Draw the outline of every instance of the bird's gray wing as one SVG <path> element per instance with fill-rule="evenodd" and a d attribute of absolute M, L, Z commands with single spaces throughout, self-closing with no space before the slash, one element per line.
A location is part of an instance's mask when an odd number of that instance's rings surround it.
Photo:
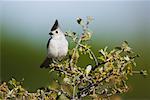
<path fill-rule="evenodd" d="M 50 37 L 47 43 L 47 50 L 48 48 L 49 44 L 52 38 L 53 37 Z"/>

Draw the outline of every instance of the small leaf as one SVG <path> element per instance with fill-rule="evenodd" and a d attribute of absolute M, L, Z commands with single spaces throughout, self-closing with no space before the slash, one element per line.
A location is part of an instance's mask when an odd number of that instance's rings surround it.
<path fill-rule="evenodd" d="M 9 84 L 15 87 L 17 86 L 17 82 L 13 77 L 9 82 Z"/>
<path fill-rule="evenodd" d="M 128 46 L 128 42 L 126 41 L 123 42 L 126 43 Z"/>
<path fill-rule="evenodd" d="M 86 32 L 82 37 L 82 41 L 86 41 L 90 39 L 91 39 L 91 33 L 90 32 Z"/>
<path fill-rule="evenodd" d="M 122 50 L 122 48 L 120 47 L 115 47 L 115 49 Z"/>
<path fill-rule="evenodd" d="M 58 100 L 69 100 L 63 93 Z M 57 100 L 57 99 L 56 98 L 56 100 Z"/>
<path fill-rule="evenodd" d="M 82 25 L 83 21 L 82 19 L 78 17 L 77 19 L 77 23 L 81 25 Z"/>
<path fill-rule="evenodd" d="M 91 16 L 87 16 L 87 20 L 90 22 L 94 20 L 95 19 Z"/>
<path fill-rule="evenodd" d="M 128 55 L 123 58 L 127 61 L 131 60 L 130 59 Z"/>
<path fill-rule="evenodd" d="M 74 61 L 72 61 L 74 64 L 77 63 L 79 57 L 79 53 L 77 49 L 76 52 L 74 48 L 73 50 L 72 59 Z"/>
<path fill-rule="evenodd" d="M 88 16 L 87 19 L 87 25 L 91 22 L 93 21 L 93 17 L 92 16 Z"/>
<path fill-rule="evenodd" d="M 145 76 L 147 76 L 148 75 L 146 70 L 141 70 L 140 73 L 141 74 Z"/>
<path fill-rule="evenodd" d="M 103 50 L 102 48 L 99 52 L 104 56 L 106 55 L 104 51 Z"/>
<path fill-rule="evenodd" d="M 104 56 L 101 56 L 97 58 L 100 60 L 105 61 L 105 60 Z"/>
<path fill-rule="evenodd" d="M 104 52 L 106 52 L 108 47 L 107 46 L 104 48 Z"/>
<path fill-rule="evenodd" d="M 63 80 L 65 83 L 70 84 L 71 82 L 71 80 L 67 77 L 66 76 Z"/>
<path fill-rule="evenodd" d="M 90 66 L 89 64 L 86 68 L 85 73 L 88 75 L 92 68 L 91 64 Z"/>
<path fill-rule="evenodd" d="M 76 35 L 76 32 L 72 32 L 73 35 Z"/>
<path fill-rule="evenodd" d="M 83 47 L 79 47 L 79 50 L 82 54 L 83 50 Z"/>

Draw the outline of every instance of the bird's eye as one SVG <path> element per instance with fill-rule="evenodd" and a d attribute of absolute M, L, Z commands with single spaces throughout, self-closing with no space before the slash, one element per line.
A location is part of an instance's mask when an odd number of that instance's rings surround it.
<path fill-rule="evenodd" d="M 58 33 L 58 31 L 55 32 Z"/>

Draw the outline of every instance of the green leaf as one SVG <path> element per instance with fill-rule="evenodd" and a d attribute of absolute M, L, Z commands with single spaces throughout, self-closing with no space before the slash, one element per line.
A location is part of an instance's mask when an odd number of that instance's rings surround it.
<path fill-rule="evenodd" d="M 17 86 L 17 82 L 13 77 L 9 82 L 9 84 L 15 87 Z"/>
<path fill-rule="evenodd" d="M 105 61 L 105 60 L 104 56 L 101 56 L 97 58 L 100 60 Z"/>
<path fill-rule="evenodd" d="M 102 48 L 99 52 L 104 56 L 106 56 L 106 54 L 103 50 Z"/>

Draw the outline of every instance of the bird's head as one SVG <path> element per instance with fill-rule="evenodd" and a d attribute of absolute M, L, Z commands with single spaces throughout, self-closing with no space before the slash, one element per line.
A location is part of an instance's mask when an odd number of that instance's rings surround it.
<path fill-rule="evenodd" d="M 61 36 L 64 36 L 64 34 L 60 28 L 59 24 L 57 18 L 54 24 L 51 29 L 51 32 L 48 34 L 55 38 L 56 37 L 57 38 Z"/>

